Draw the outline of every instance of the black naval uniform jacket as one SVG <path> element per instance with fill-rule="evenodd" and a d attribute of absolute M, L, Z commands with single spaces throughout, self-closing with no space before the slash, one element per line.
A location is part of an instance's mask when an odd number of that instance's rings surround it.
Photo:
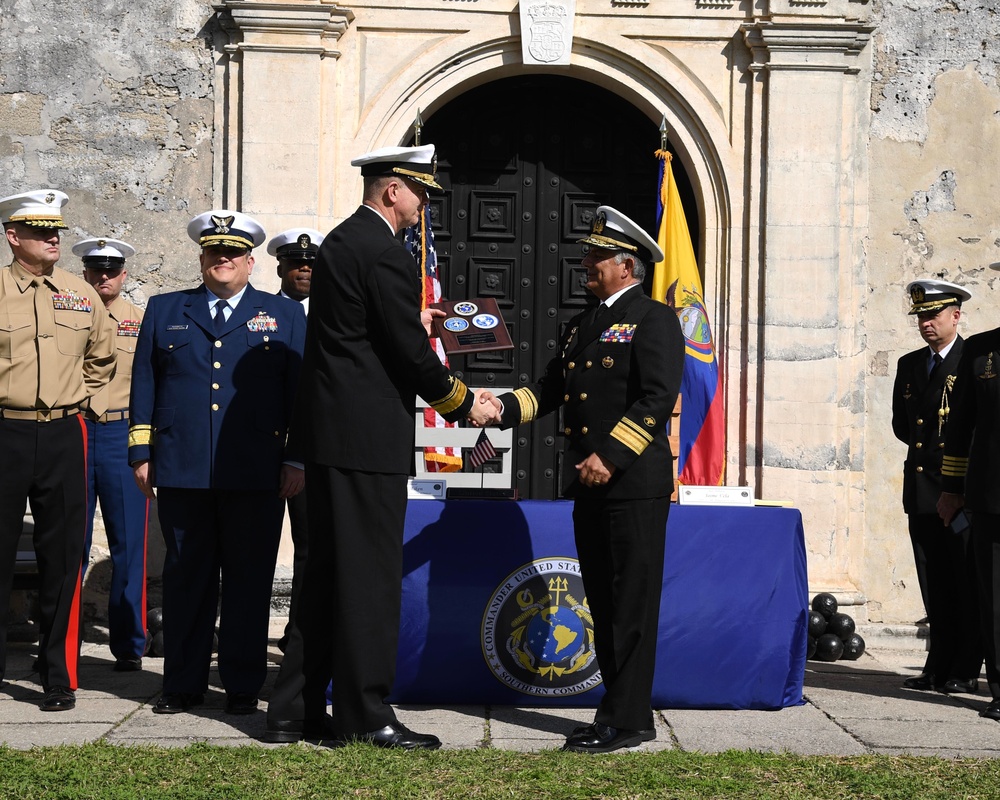
<path fill-rule="evenodd" d="M 622 294 L 600 319 L 593 323 L 593 309 L 570 320 L 559 356 L 553 358 L 539 382 L 500 396 L 504 406 L 502 427 L 507 428 L 531 421 L 564 405 L 565 443 L 563 494 L 571 498 L 583 492 L 610 500 L 667 497 L 673 492 L 672 455 L 666 429 L 679 391 L 683 369 L 684 341 L 674 309 L 648 298 L 639 286 Z M 607 486 L 588 488 L 579 483 L 575 466 L 595 451 L 617 467 Z"/>
<path fill-rule="evenodd" d="M 467 416 L 475 397 L 460 380 L 454 378 L 431 348 L 419 317 L 420 280 L 411 255 L 393 234 L 385 220 L 373 209 L 362 206 L 324 238 L 312 276 L 306 345 L 292 436 L 307 461 L 344 469 L 383 474 L 413 474 L 415 464 L 414 425 L 415 401 L 417 393 L 447 420 L 456 421 Z"/>
<path fill-rule="evenodd" d="M 942 473 L 942 490 L 965 495 L 965 507 L 974 512 L 1000 515 L 1000 328 L 968 338 L 965 343 L 957 374 L 944 450 Z"/>
<path fill-rule="evenodd" d="M 936 504 L 941 491 L 941 469 L 948 418 L 940 416 L 943 408 L 946 412 L 951 403 L 952 389 L 964 344 L 962 337 L 958 336 L 954 344 L 931 378 L 927 377 L 930 348 L 925 347 L 902 356 L 898 362 L 892 397 L 892 428 L 896 437 L 908 446 L 906 459 L 904 463 L 903 506 L 906 514 L 936 514 Z"/>

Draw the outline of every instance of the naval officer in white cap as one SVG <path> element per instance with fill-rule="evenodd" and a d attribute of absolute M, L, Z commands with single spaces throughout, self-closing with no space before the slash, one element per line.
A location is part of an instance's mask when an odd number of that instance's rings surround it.
<path fill-rule="evenodd" d="M 152 710 L 163 715 L 183 712 L 202 703 L 207 689 L 216 615 L 221 595 L 218 653 L 219 677 L 226 691 L 226 713 L 253 714 L 267 671 L 267 643 L 271 588 L 286 499 L 299 493 L 304 483 L 300 460 L 286 443 L 301 362 L 306 320 L 301 305 L 289 299 L 257 290 L 248 282 L 254 265 L 252 249 L 265 241 L 264 229 L 251 217 L 237 211 L 215 210 L 194 217 L 188 225 L 188 235 L 200 248 L 201 283 L 197 288 L 155 296 L 149 301 L 138 341 L 130 407 L 129 459 L 139 486 L 150 499 L 156 485 L 159 517 L 166 546 L 163 580 L 164 670 L 162 695 Z"/>
<path fill-rule="evenodd" d="M 905 289 L 924 346 L 903 356 L 898 361 L 892 396 L 892 424 L 894 435 L 908 446 L 903 468 L 903 500 L 919 585 L 930 629 L 930 644 L 921 674 L 904 680 L 903 687 L 920 690 L 936 690 L 948 693 L 969 693 L 977 691 L 983 652 L 969 529 L 948 531 L 938 516 L 936 506 L 941 492 L 943 447 L 949 424 L 951 395 L 965 342 L 958 332 L 963 303 L 971 298 L 971 293 L 961 285 L 930 278 L 911 282 Z"/>
<path fill-rule="evenodd" d="M 402 549 L 407 477 L 414 473 L 414 400 L 418 393 L 447 420 L 469 418 L 480 424 L 494 417 L 493 405 L 476 402 L 473 393 L 447 370 L 431 348 L 421 321 L 419 287 L 413 259 L 396 235 L 418 220 L 430 189 L 438 189 L 434 146 L 383 148 L 353 160 L 364 178 L 363 206 L 326 236 L 312 275 L 311 310 L 299 403 L 291 435 L 304 449 L 309 500 L 309 556 L 300 600 L 279 677 L 269 703 L 266 739 L 274 742 L 334 736 L 334 742 L 361 741 L 382 747 L 429 750 L 441 746 L 436 736 L 413 732 L 400 723 L 386 700 L 393 688 L 401 602 Z M 326 715 L 326 688 L 332 676 L 333 716 Z"/>
<path fill-rule="evenodd" d="M 672 456 L 666 428 L 680 388 L 686 345 L 674 310 L 645 296 L 641 284 L 647 269 L 664 257 L 657 243 L 631 219 L 611 206 L 600 206 L 589 235 L 579 241 L 590 247 L 583 260 L 587 288 L 601 303 L 571 320 L 559 351 L 539 381 L 501 396 L 504 429 L 529 422 L 562 408 L 566 436 L 564 496 L 574 498 L 574 532 L 583 581 L 594 625 L 595 649 L 606 691 L 597 709 L 594 722 L 573 732 L 563 749 L 579 752 L 606 753 L 656 738 L 651 704 L 667 519 L 673 487 Z"/>
<path fill-rule="evenodd" d="M 5 673 L 6 625 L 16 543 L 21 531 L 26 499 L 34 516 L 34 540 L 40 580 L 39 593 L 41 638 L 38 664 L 44 695 L 40 707 L 46 711 L 62 711 L 74 708 L 80 637 L 80 587 L 87 504 L 85 462 L 86 430 L 80 409 L 109 383 L 115 368 L 114 328 L 97 293 L 84 280 L 57 267 L 61 251 L 60 230 L 66 228 L 60 211 L 69 199 L 62 191 L 42 189 L 0 199 L 0 217 L 14 261 L 0 271 L 0 315 L 10 323 L 0 330 L 0 447 L 6 467 L 0 471 L 0 552 L 9 553 L 9 563 L 0 564 L 0 681 Z"/>
<path fill-rule="evenodd" d="M 108 615 L 111 651 L 115 658 L 115 671 L 139 671 L 146 645 L 146 554 L 149 501 L 136 485 L 127 458 L 128 434 L 128 413 L 133 359 L 144 311 L 121 295 L 127 277 L 126 260 L 136 253 L 129 243 L 106 237 L 85 239 L 71 249 L 83 261 L 83 276 L 101 298 L 114 326 L 117 368 L 111 383 L 92 397 L 84 412 L 88 436 L 87 460 L 88 520 L 83 563 L 84 577 L 88 566 L 96 507 L 99 499 L 110 552 L 112 570 L 108 601 Z"/>

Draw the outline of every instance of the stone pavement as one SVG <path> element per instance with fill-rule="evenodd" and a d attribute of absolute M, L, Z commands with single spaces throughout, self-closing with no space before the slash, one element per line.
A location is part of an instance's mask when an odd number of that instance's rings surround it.
<path fill-rule="evenodd" d="M 730 749 L 836 755 L 903 754 L 951 757 L 1000 757 L 1000 723 L 977 716 L 988 700 L 983 694 L 951 696 L 901 689 L 902 678 L 917 673 L 925 657 L 916 638 L 872 648 L 858 662 L 807 662 L 804 705 L 775 711 L 664 710 L 657 713 L 658 740 L 639 747 L 643 752 L 670 749 L 711 753 Z M 261 744 L 265 721 L 263 710 L 248 716 L 229 716 L 223 712 L 224 695 L 213 670 L 213 685 L 204 705 L 187 714 L 153 715 L 151 705 L 159 695 L 162 660 L 145 658 L 143 673 L 113 673 L 113 660 L 106 644 L 84 644 L 76 710 L 48 714 L 37 709 L 42 691 L 31 668 L 35 647 L 11 642 L 8 651 L 7 682 L 0 687 L 0 741 L 15 749 L 103 740 L 117 744 L 177 747 L 201 740 L 221 745 L 284 746 Z M 488 747 L 524 751 L 558 748 L 575 725 L 593 720 L 591 709 L 518 708 L 502 706 L 404 707 L 397 707 L 401 721 L 419 731 L 437 734 L 448 749 Z M 273 645 L 282 628 L 273 627 L 272 660 L 280 661 L 280 653 Z M 275 665 L 263 694 L 265 700 L 278 669 Z"/>

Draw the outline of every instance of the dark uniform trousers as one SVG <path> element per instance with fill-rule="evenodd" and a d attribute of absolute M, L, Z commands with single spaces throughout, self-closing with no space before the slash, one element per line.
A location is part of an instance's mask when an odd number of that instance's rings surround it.
<path fill-rule="evenodd" d="M 18 541 L 22 530 L 26 496 L 34 519 L 34 544 L 41 582 L 39 587 L 40 631 L 39 669 L 43 687 L 59 686 L 74 689 L 78 686 L 77 670 L 81 637 L 80 614 L 81 567 L 87 514 L 86 467 L 86 433 L 82 416 L 77 414 L 48 422 L 0 419 L 0 449 L 6 465 L 0 471 L 0 596 L 9 598 Z M 5 674 L 8 603 L 0 604 L 0 680 Z"/>
<path fill-rule="evenodd" d="M 307 493 L 304 489 L 300 493 L 287 500 L 287 507 L 291 531 L 291 537 L 293 545 L 293 574 L 290 594 L 289 611 L 289 616 L 280 645 L 284 643 L 285 648 L 294 623 L 296 608 L 300 600 L 305 571 L 308 560 L 308 516 Z"/>
<path fill-rule="evenodd" d="M 326 691 L 332 677 L 333 721 L 338 733 L 358 733 L 376 730 L 395 721 L 394 711 L 383 699 L 392 691 L 396 664 L 384 654 L 396 652 L 400 619 L 403 542 L 406 502 L 406 475 L 370 473 L 306 463 L 306 485 L 310 520 L 327 520 L 327 525 L 310 525 L 305 579 L 282 669 L 282 680 L 276 684 L 268 706 L 278 719 L 317 720 L 326 713 Z M 386 591 L 372 592 L 372 586 L 386 587 Z"/>
<path fill-rule="evenodd" d="M 606 693 L 600 702 L 594 721 L 614 727 L 636 730 L 652 729 L 654 725 L 650 704 L 654 675 L 659 614 L 662 590 L 666 524 L 670 507 L 670 497 L 614 501 L 578 496 L 573 509 L 575 539 L 587 601 L 594 620 L 596 653 Z"/>
<path fill-rule="evenodd" d="M 179 693 L 201 694 L 207 691 L 216 615 L 220 611 L 218 642 L 218 666 L 220 678 L 227 692 L 257 694 L 266 679 L 266 661 L 259 656 L 267 649 L 271 588 L 284 508 L 275 491 L 158 488 L 158 514 L 166 546 L 163 574 L 163 596 L 171 598 L 170 613 L 164 613 L 164 694 Z M 224 586 L 221 611 L 219 607 L 219 572 Z"/>
<path fill-rule="evenodd" d="M 146 569 L 149 502 L 136 485 L 133 470 L 127 463 L 128 435 L 129 423 L 128 418 L 101 423 L 86 419 L 88 440 L 87 459 L 88 515 L 84 553 L 90 553 L 96 505 L 99 499 L 109 546 L 112 569 L 108 609 L 111 653 L 118 659 L 140 658 L 146 647 Z M 83 576 L 88 566 L 84 560 Z"/>
<path fill-rule="evenodd" d="M 980 607 L 980 622 L 985 651 L 985 668 L 987 680 L 993 699 L 1000 698 L 1000 612 L 1000 515 L 982 512 L 966 512 L 969 513 L 973 554 L 975 562 L 979 596 L 985 600 Z"/>

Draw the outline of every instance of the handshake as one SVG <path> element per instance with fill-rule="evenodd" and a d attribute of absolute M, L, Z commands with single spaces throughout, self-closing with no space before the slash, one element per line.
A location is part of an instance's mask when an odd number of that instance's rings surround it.
<path fill-rule="evenodd" d="M 466 418 L 473 427 L 485 427 L 493 424 L 497 424 L 501 422 L 502 407 L 499 401 L 493 393 L 487 390 L 474 391 L 475 400 L 472 408 Z"/>

